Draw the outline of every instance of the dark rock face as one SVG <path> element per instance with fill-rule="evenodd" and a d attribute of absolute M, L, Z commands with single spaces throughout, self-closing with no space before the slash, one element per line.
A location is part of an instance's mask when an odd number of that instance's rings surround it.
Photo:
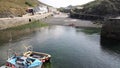
<path fill-rule="evenodd" d="M 101 38 L 103 39 L 104 38 L 109 39 L 120 40 L 120 19 L 110 19 L 106 21 L 105 22 L 103 25 L 101 32 Z"/>
<path fill-rule="evenodd" d="M 104 17 L 102 16 L 92 15 L 88 14 L 84 14 L 74 13 L 70 13 L 69 17 L 74 18 L 86 20 L 104 20 Z"/>

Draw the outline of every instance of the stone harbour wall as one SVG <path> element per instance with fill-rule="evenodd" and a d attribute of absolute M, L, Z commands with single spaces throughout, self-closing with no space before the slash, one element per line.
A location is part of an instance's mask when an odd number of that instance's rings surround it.
<path fill-rule="evenodd" d="M 120 19 L 110 19 L 106 21 L 103 26 L 101 32 L 101 38 L 113 39 L 120 40 Z"/>
<path fill-rule="evenodd" d="M 0 18 L 0 30 L 5 29 L 10 27 L 14 27 L 19 25 L 23 25 L 31 22 L 30 21 L 30 20 L 33 21 L 42 19 L 47 17 L 51 15 L 53 13 L 48 13 L 39 15 L 27 16 L 20 17 L 6 18 Z"/>

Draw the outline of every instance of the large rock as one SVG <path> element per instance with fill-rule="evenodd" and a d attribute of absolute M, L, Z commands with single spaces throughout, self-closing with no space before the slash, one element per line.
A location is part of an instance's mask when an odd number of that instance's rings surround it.
<path fill-rule="evenodd" d="M 110 19 L 106 21 L 105 22 L 103 25 L 101 32 L 101 39 L 109 39 L 120 40 L 120 19 Z"/>

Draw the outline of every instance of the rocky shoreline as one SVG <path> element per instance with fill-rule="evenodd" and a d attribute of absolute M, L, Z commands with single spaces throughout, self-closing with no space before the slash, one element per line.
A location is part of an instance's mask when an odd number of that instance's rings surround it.
<path fill-rule="evenodd" d="M 102 26 L 103 25 L 96 22 L 94 23 L 93 21 L 87 20 L 78 19 L 70 18 L 69 17 L 67 14 L 62 13 L 58 15 L 54 15 L 52 19 L 51 17 L 49 20 L 49 18 L 46 20 L 44 21 L 51 25 L 58 25 L 67 26 L 71 26 L 79 28 L 79 27 L 90 28 L 101 28 Z M 56 22 L 53 22 L 54 21 Z"/>

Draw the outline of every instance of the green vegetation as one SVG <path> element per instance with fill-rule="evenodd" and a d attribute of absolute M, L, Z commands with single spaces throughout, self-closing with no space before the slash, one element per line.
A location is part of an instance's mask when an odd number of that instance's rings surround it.
<path fill-rule="evenodd" d="M 21 16 L 26 13 L 26 10 L 27 8 L 32 6 L 33 7 L 38 5 L 39 4 L 38 0 L 0 0 L 0 17 L 4 17 L 17 16 Z"/>
<path fill-rule="evenodd" d="M 101 30 L 100 28 L 84 28 L 80 30 L 81 31 L 85 33 L 90 35 L 95 34 L 95 33 L 100 34 Z M 79 31 L 78 29 L 77 32 L 79 32 Z"/>
<path fill-rule="evenodd" d="M 9 42 L 11 36 L 10 35 L 11 32 L 12 36 L 13 41 L 21 38 L 22 37 L 26 36 L 31 34 L 39 28 L 42 27 L 48 26 L 49 25 L 45 23 L 40 21 L 34 21 L 32 22 L 24 25 L 13 27 L 6 29 L 0 31 L 0 44 L 3 44 Z"/>
<path fill-rule="evenodd" d="M 62 7 L 58 8 L 57 10 L 61 12 L 66 13 L 70 12 L 70 9 L 66 9 Z"/>
<path fill-rule="evenodd" d="M 40 21 L 34 21 L 32 22 L 24 25 L 13 27 L 6 29 L 9 30 L 23 30 L 28 28 L 32 28 L 30 29 L 34 28 L 43 27 L 49 25 L 45 23 Z"/>
<path fill-rule="evenodd" d="M 25 4 L 29 6 L 33 6 L 32 3 L 26 1 Z"/>
<path fill-rule="evenodd" d="M 110 17 L 111 16 L 118 16 L 120 13 L 120 6 L 119 8 L 120 4 L 120 1 L 118 0 L 97 0 L 93 1 L 84 5 L 81 6 L 85 7 L 81 10 L 77 9 L 79 10 L 74 9 L 74 12 L 79 13 L 88 14 L 97 15 Z"/>
<path fill-rule="evenodd" d="M 96 34 L 94 33 L 100 34 L 101 30 L 100 28 L 88 28 L 90 29 L 87 28 L 82 30 L 81 31 L 87 34 L 91 34 L 89 35 L 94 34 Z"/>

